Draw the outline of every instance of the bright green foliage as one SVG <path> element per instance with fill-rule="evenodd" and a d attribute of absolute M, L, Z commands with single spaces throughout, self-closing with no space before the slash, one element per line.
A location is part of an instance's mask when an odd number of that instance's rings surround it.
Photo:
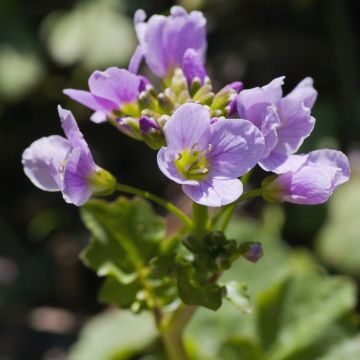
<path fill-rule="evenodd" d="M 306 251 L 299 250 L 294 251 L 287 248 L 277 237 L 279 232 L 272 223 L 270 229 L 265 222 L 263 227 L 246 220 L 239 220 L 231 224 L 227 234 L 241 242 L 251 239 L 262 242 L 265 255 L 256 265 L 239 259 L 225 275 L 224 280 L 230 280 L 248 284 L 253 312 L 247 315 L 242 314 L 236 307 L 224 302 L 222 307 L 215 313 L 200 309 L 195 315 L 186 332 L 186 341 L 189 349 L 193 349 L 193 358 L 204 360 L 230 360 L 234 359 L 255 360 L 319 360 L 321 356 L 334 351 L 333 347 L 338 345 L 355 334 L 356 330 L 351 316 L 355 305 L 356 297 L 354 284 L 346 278 L 326 276 Z M 277 208 L 272 208 L 271 211 L 277 211 Z M 265 214 L 266 221 L 269 214 Z M 353 357 L 344 357 L 349 360 Z"/>
<path fill-rule="evenodd" d="M 122 307 L 130 307 L 135 300 L 137 295 L 141 296 L 138 292 L 142 290 L 149 274 L 149 261 L 157 255 L 160 243 L 164 236 L 164 221 L 155 214 L 147 202 L 139 199 L 131 200 L 121 197 L 112 203 L 101 200 L 91 200 L 81 210 L 82 218 L 86 226 L 91 232 L 93 236 L 88 247 L 84 251 L 82 257 L 85 263 L 97 272 L 99 276 L 110 276 L 105 283 L 100 295 L 100 300 L 111 303 L 117 304 Z"/>
<path fill-rule="evenodd" d="M 209 309 L 213 310 L 217 310 L 221 306 L 222 298 L 222 293 L 223 291 L 221 287 L 215 284 L 208 283 L 206 278 L 192 265 L 182 267 L 179 271 L 178 280 L 178 290 L 180 298 L 186 303 L 189 304 L 203 306 Z"/>
<path fill-rule="evenodd" d="M 86 325 L 82 332 L 80 339 L 72 350 L 68 360 L 122 360 L 129 359 L 137 354 L 141 354 L 157 337 L 157 331 L 151 314 L 147 312 L 142 312 L 141 315 L 135 315 L 129 312 L 123 311 L 109 311 L 94 318 Z"/>

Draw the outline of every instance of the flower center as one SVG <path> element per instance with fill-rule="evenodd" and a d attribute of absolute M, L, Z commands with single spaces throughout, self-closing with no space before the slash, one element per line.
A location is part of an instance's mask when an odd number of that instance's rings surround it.
<path fill-rule="evenodd" d="M 205 179 L 209 172 L 209 160 L 207 156 L 212 149 L 212 145 L 210 143 L 207 149 L 203 151 L 199 151 L 197 148 L 197 143 L 190 148 L 191 149 L 186 149 L 182 152 L 178 153 L 174 161 L 176 167 L 180 174 L 183 175 L 186 179 L 199 181 Z"/>

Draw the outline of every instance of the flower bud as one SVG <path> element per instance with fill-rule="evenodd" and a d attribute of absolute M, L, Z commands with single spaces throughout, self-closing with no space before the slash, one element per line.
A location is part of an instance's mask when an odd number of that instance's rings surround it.
<path fill-rule="evenodd" d="M 221 245 L 225 244 L 226 240 L 226 238 L 223 232 L 219 231 L 214 231 L 210 233 L 207 236 L 205 241 L 210 245 Z"/>
<path fill-rule="evenodd" d="M 240 253 L 248 260 L 255 263 L 256 262 L 263 256 L 263 252 L 262 245 L 258 242 L 246 242 L 242 244 L 241 244 L 239 248 Z"/>
<path fill-rule="evenodd" d="M 118 118 L 116 121 L 117 127 L 120 131 L 129 136 L 137 140 L 142 140 L 142 137 L 140 131 L 139 122 L 136 118 L 128 117 L 121 117 L 123 118 Z"/>
<path fill-rule="evenodd" d="M 217 257 L 216 257 L 215 262 L 216 266 L 220 269 L 218 270 L 226 270 L 230 268 L 231 266 L 231 262 L 227 256 L 223 254 L 221 254 Z"/>
<path fill-rule="evenodd" d="M 141 133 L 144 140 L 151 148 L 155 150 L 159 149 L 163 146 L 165 145 L 165 138 L 162 132 L 160 127 L 156 122 L 156 121 L 149 117 L 145 116 L 141 116 L 139 120 L 139 124 Z"/>
<path fill-rule="evenodd" d="M 161 108 L 167 113 L 172 113 L 175 108 L 175 104 L 174 103 L 170 97 L 163 93 L 160 93 L 157 97 L 159 104 L 160 108 Z"/>
<path fill-rule="evenodd" d="M 96 170 L 89 176 L 89 181 L 94 190 L 94 195 L 97 196 L 106 196 L 112 194 L 115 190 L 117 182 L 116 178 L 109 172 L 106 170 L 102 168 L 97 166 Z"/>

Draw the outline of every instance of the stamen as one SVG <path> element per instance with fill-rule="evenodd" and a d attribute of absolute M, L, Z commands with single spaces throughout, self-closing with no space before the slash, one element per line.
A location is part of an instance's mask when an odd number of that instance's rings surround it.
<path fill-rule="evenodd" d="M 179 152 L 176 156 L 175 160 L 180 160 L 182 158 L 182 154 L 180 153 Z"/>
<path fill-rule="evenodd" d="M 191 174 L 207 174 L 209 170 L 206 168 L 202 168 L 200 169 L 195 169 L 190 171 Z"/>

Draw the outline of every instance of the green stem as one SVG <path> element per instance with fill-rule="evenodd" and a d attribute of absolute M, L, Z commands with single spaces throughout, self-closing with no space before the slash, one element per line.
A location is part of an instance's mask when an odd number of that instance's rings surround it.
<path fill-rule="evenodd" d="M 183 342 L 182 336 L 184 329 L 188 323 L 195 311 L 197 307 L 183 304 L 179 308 L 175 313 L 167 324 L 162 327 L 161 331 L 163 342 L 170 359 L 173 360 L 190 360 L 186 352 Z"/>
<path fill-rule="evenodd" d="M 251 198 L 262 195 L 262 190 L 263 189 L 259 188 L 258 189 L 254 189 L 247 192 L 242 195 L 239 199 L 232 203 L 223 207 L 213 218 L 211 222 L 212 224 L 212 228 L 214 228 L 222 217 L 225 215 L 225 216 L 221 229 L 224 232 L 233 214 L 238 203 L 242 202 Z"/>
<path fill-rule="evenodd" d="M 192 227 L 193 223 L 191 219 L 187 215 L 174 205 L 171 203 L 147 191 L 142 190 L 137 188 L 122 184 L 118 183 L 116 189 L 119 191 L 128 193 L 136 195 L 145 198 L 154 202 L 158 204 L 163 207 L 176 216 L 183 222 L 186 227 Z"/>
<path fill-rule="evenodd" d="M 194 202 L 193 205 L 193 235 L 198 238 L 202 239 L 206 233 L 207 229 L 208 221 L 208 208 L 205 206 L 198 204 Z"/>

